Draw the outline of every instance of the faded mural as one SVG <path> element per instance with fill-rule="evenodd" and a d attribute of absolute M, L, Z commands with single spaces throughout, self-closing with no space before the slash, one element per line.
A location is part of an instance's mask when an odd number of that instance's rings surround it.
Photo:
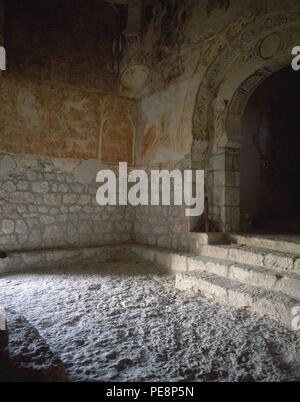
<path fill-rule="evenodd" d="M 126 161 L 131 165 L 134 161 L 134 142 L 136 126 L 136 103 L 131 100 L 123 98 L 111 96 L 101 97 L 100 104 L 100 125 L 99 158 L 104 162 L 113 162 Z"/>
<path fill-rule="evenodd" d="M 55 0 L 35 1 L 12 0 L 6 3 L 5 26 L 5 46 L 8 54 L 7 71 L 2 76 L 0 84 L 0 153 L 29 154 L 56 157 L 65 157 L 79 159 L 93 159 L 100 158 L 104 161 L 113 163 L 123 161 L 133 162 L 136 110 L 134 101 L 119 95 L 119 86 L 117 61 L 113 51 L 115 41 L 126 24 L 126 7 L 122 5 L 113 5 L 103 1 L 88 0 L 84 1 Z"/>
<path fill-rule="evenodd" d="M 288 16 L 288 10 L 299 10 L 299 2 L 295 0 L 286 1 L 283 8 L 283 2 L 272 0 L 246 1 L 233 0 L 229 1 L 199 0 L 147 1 L 146 28 L 143 33 L 140 46 L 128 47 L 126 63 L 134 66 L 138 65 L 149 71 L 147 79 L 139 90 L 140 110 L 137 145 L 137 159 L 140 164 L 147 164 L 165 163 L 182 160 L 185 155 L 191 154 L 191 147 L 197 138 L 209 135 L 210 127 L 204 120 L 209 117 L 207 109 L 211 106 L 214 91 L 218 92 L 218 86 L 222 85 L 222 78 L 240 52 L 243 51 L 243 65 L 256 56 L 249 51 L 247 56 L 246 51 L 251 41 L 250 35 L 257 40 L 266 36 L 285 24 L 297 23 L 297 14 Z M 270 58 L 269 52 L 276 51 L 276 37 L 271 36 L 260 49 L 263 58 L 267 51 L 266 59 Z M 203 153 L 207 151 L 208 144 L 203 143 L 199 151 Z M 241 67 L 241 76 L 245 73 Z M 196 101 L 199 106 L 196 111 Z M 240 49 L 236 50 L 239 42 Z"/>
<path fill-rule="evenodd" d="M 79 159 L 93 159 L 99 156 L 107 162 L 127 161 L 132 163 L 132 147 L 135 130 L 134 122 L 135 106 L 131 100 L 96 93 L 70 86 L 53 86 L 41 82 L 10 76 L 0 81 L 0 93 L 3 100 L 0 111 L 0 129 L 1 135 L 0 152 L 22 153 L 37 155 L 64 157 Z M 99 154 L 99 144 L 101 144 Z"/>

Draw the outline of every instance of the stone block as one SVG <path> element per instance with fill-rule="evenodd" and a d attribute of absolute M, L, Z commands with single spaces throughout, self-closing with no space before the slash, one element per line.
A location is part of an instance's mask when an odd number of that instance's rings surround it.
<path fill-rule="evenodd" d="M 46 205 L 51 206 L 57 206 L 61 205 L 62 200 L 62 196 L 58 194 L 54 193 L 52 193 L 44 195 L 44 201 Z"/>
<path fill-rule="evenodd" d="M 27 204 L 34 203 L 34 197 L 32 193 L 28 192 L 13 192 L 15 193 L 11 193 L 10 198 L 11 202 L 14 203 Z"/>
<path fill-rule="evenodd" d="M 44 181 L 45 182 L 33 182 L 31 185 L 33 193 L 44 194 L 48 193 L 49 189 L 49 185 L 48 183 Z"/>
<path fill-rule="evenodd" d="M 2 189 L 6 191 L 12 193 L 10 192 L 15 192 L 16 190 L 16 186 L 12 181 L 8 181 L 6 182 L 2 185 Z"/>
<path fill-rule="evenodd" d="M 78 196 L 74 194 L 67 194 L 63 196 L 63 204 L 68 205 L 76 204 L 78 201 Z"/>
<path fill-rule="evenodd" d="M 13 233 L 15 228 L 15 224 L 14 221 L 6 219 L 5 219 L 2 221 L 1 228 L 2 233 L 7 234 L 11 234 Z"/>
<path fill-rule="evenodd" d="M 289 255 L 282 255 L 275 253 L 270 253 L 265 256 L 265 258 L 264 265 L 271 268 L 280 270 L 285 271 L 290 270 L 292 271 L 294 266 L 294 262 L 293 258 L 288 256 Z"/>
<path fill-rule="evenodd" d="M 24 234 L 27 233 L 28 228 L 27 227 L 26 223 L 24 221 L 20 220 L 16 222 L 16 229 L 15 227 L 16 233 L 20 234 Z"/>
<path fill-rule="evenodd" d="M 51 238 L 61 238 L 63 237 L 65 233 L 64 232 L 64 228 L 61 226 L 54 225 L 52 226 L 46 227 L 44 233 L 44 239 Z"/>

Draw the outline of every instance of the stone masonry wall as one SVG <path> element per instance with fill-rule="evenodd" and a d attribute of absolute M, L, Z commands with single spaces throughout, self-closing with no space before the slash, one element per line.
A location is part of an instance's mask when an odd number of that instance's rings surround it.
<path fill-rule="evenodd" d="M 172 184 L 171 185 L 171 206 L 139 206 L 135 208 L 135 241 L 139 243 L 166 248 L 180 249 L 183 250 L 189 249 L 189 236 L 190 232 L 193 228 L 194 222 L 191 218 L 186 216 L 186 206 L 178 206 L 172 205 L 172 201 L 174 198 Z M 151 169 L 172 171 L 176 169 L 183 171 L 190 168 L 190 162 L 189 158 L 187 158 L 179 163 L 171 164 L 173 163 L 156 166 L 152 166 Z M 149 176 L 151 171 L 148 167 L 148 174 Z M 198 222 L 199 218 L 196 219 Z"/>
<path fill-rule="evenodd" d="M 189 232 L 189 222 L 187 216 L 186 218 L 184 208 L 176 206 L 142 206 L 136 208 L 135 233 L 136 242 L 144 244 L 166 248 L 177 249 L 182 249 L 182 246 L 185 242 L 185 238 Z"/>
<path fill-rule="evenodd" d="M 97 205 L 96 200 L 97 185 L 94 178 L 101 167 L 101 162 L 94 160 L 85 161 L 56 158 L 43 159 L 23 156 L 0 155 L 0 251 L 27 250 L 73 246 L 93 246 L 124 242 L 130 240 L 133 235 L 133 209 L 126 207 L 101 207 Z"/>

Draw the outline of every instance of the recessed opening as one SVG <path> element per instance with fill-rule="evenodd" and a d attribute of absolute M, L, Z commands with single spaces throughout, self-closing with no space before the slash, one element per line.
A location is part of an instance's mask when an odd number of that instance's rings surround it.
<path fill-rule="evenodd" d="M 262 83 L 255 91 L 251 97 L 246 108 L 242 124 L 241 173 L 241 203 L 242 225 L 247 229 L 258 229 L 277 232 L 300 232 L 300 192 L 298 175 L 300 166 L 300 141 L 298 115 L 298 97 L 300 85 L 300 75 L 288 67 L 276 73 Z"/>

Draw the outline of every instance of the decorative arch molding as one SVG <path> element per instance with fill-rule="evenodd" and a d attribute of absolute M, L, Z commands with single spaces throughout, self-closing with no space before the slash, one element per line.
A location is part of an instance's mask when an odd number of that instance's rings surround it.
<path fill-rule="evenodd" d="M 292 47 L 299 45 L 300 29 L 300 11 L 292 11 L 284 14 L 266 16 L 257 24 L 242 33 L 223 49 L 209 68 L 199 87 L 194 115 L 193 128 L 193 142 L 191 158 L 193 168 L 203 168 L 206 172 L 206 190 L 208 198 L 209 214 L 214 229 L 228 232 L 240 230 L 240 166 L 239 161 L 241 141 L 241 127 L 244 111 L 250 97 L 258 86 L 273 73 L 290 64 Z"/>
<path fill-rule="evenodd" d="M 241 59 L 240 54 L 244 55 L 241 60 L 244 65 L 250 63 L 254 59 L 261 59 L 266 65 L 269 59 L 274 59 L 276 55 L 262 55 L 259 51 L 259 43 L 271 35 L 290 28 L 290 32 L 299 27 L 300 21 L 300 10 L 264 16 L 256 24 L 252 25 L 242 32 L 237 37 L 232 38 L 231 42 L 224 46 L 206 70 L 200 84 L 196 99 L 193 120 L 193 136 L 194 142 L 192 150 L 192 161 L 203 162 L 203 157 L 212 133 L 211 120 L 215 101 L 219 86 L 226 80 L 226 75 L 232 67 L 236 66 L 236 62 Z M 293 35 L 294 42 L 298 39 Z M 199 162 L 196 166 L 199 167 Z"/>

